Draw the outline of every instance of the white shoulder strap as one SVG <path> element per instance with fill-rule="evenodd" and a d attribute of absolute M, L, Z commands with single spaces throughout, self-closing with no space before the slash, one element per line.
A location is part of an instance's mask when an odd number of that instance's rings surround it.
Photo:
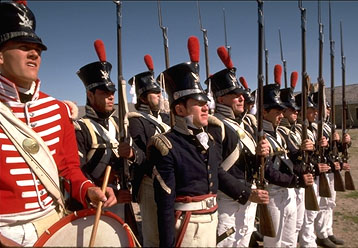
<path fill-rule="evenodd" d="M 14 145 L 18 151 L 37 176 L 48 191 L 57 201 L 65 211 L 64 203 L 64 199 L 59 186 L 59 177 L 57 167 L 55 162 L 47 146 L 39 135 L 20 120 L 14 116 L 12 112 L 0 101 L 0 125 L 4 132 Z M 46 165 L 46 169 L 42 168 L 42 164 Z"/>

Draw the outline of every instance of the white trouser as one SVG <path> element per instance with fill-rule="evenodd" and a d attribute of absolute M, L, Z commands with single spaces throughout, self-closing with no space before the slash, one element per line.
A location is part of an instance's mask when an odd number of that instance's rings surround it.
<path fill-rule="evenodd" d="M 316 218 L 319 211 L 317 211 L 305 210 L 303 224 L 299 234 L 299 241 L 300 247 L 317 247 L 316 240 L 316 236 L 314 230 L 314 222 Z M 320 202 L 320 198 L 318 192 L 318 181 L 319 181 L 318 177 L 314 180 L 313 188 L 317 198 L 317 202 Z"/>
<path fill-rule="evenodd" d="M 8 226 L 0 226 L 0 233 L 7 238 L 12 240 L 16 242 L 22 246 L 33 246 L 39 237 L 50 227 L 58 221 L 63 217 L 63 212 L 57 212 L 55 208 L 41 217 L 32 220 L 27 223 L 24 222 Z"/>
<path fill-rule="evenodd" d="M 321 197 L 319 204 L 320 210 L 315 220 L 314 225 L 317 237 L 321 239 L 327 238 L 328 236 L 333 235 L 333 227 L 332 229 L 333 221 L 333 209 L 336 205 L 335 201 L 336 199 L 336 192 L 334 189 L 334 174 L 332 173 L 328 173 L 327 175 L 330 189 L 332 197 L 331 198 Z"/>
<path fill-rule="evenodd" d="M 305 211 L 305 189 L 303 188 L 295 188 L 296 197 L 297 211 L 296 229 L 295 236 L 295 242 L 293 246 L 295 247 L 297 246 L 297 242 L 298 236 L 303 224 Z"/>
<path fill-rule="evenodd" d="M 154 199 L 154 194 L 153 181 L 149 176 L 144 176 L 141 183 L 138 195 L 139 195 L 138 202 L 139 202 L 140 210 L 142 221 L 142 225 L 143 247 L 159 247 L 159 237 L 157 219 L 157 206 Z"/>
<path fill-rule="evenodd" d="M 208 214 L 192 214 L 182 241 L 181 247 L 216 247 L 216 233 L 218 221 L 218 214 L 216 210 L 214 213 Z M 183 220 L 185 215 L 181 215 L 175 225 L 176 231 L 176 235 L 178 235 L 180 228 L 181 230 Z"/>
<path fill-rule="evenodd" d="M 38 237 L 36 230 L 33 224 L 31 223 L 25 223 L 27 224 L 12 226 L 4 226 L 0 227 L 0 233 L 4 236 L 16 242 L 22 246 L 33 246 L 36 241 L 37 241 Z"/>
<path fill-rule="evenodd" d="M 297 215 L 296 206 L 296 194 L 293 188 L 285 188 L 274 185 L 269 185 L 268 188 L 270 200 L 268 206 L 269 211 L 271 215 L 274 228 L 277 236 L 273 238 L 264 236 L 264 247 L 293 247 L 295 243 L 296 219 Z"/>
<path fill-rule="evenodd" d="M 251 235 L 254 230 L 254 224 L 257 204 L 249 201 L 244 205 L 242 205 L 225 194 L 218 190 L 218 214 L 219 218 L 218 229 L 218 236 L 225 232 L 232 227 L 236 228 L 235 229 L 235 233 L 232 234 L 217 245 L 219 247 L 248 247 L 250 241 Z"/>

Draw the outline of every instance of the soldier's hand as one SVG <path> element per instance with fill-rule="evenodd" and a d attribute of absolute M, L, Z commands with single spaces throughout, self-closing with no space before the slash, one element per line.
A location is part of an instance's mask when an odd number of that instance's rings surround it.
<path fill-rule="evenodd" d="M 330 170 L 330 167 L 326 164 L 322 163 L 318 163 L 319 172 L 321 173 L 326 172 Z"/>
<path fill-rule="evenodd" d="M 348 163 L 343 163 L 342 165 L 342 169 L 346 171 L 350 171 L 350 164 Z"/>
<path fill-rule="evenodd" d="M 124 142 L 120 142 L 118 150 L 119 154 L 119 156 L 124 158 L 129 159 L 133 157 L 134 156 L 134 152 L 133 149 L 128 143 Z"/>
<path fill-rule="evenodd" d="M 269 156 L 270 146 L 268 140 L 265 138 L 260 141 L 259 142 L 256 148 L 256 151 L 257 155 L 265 157 L 268 157 Z"/>
<path fill-rule="evenodd" d="M 338 132 L 334 132 L 333 139 L 335 141 L 339 141 L 340 140 L 340 136 L 339 136 Z"/>
<path fill-rule="evenodd" d="M 319 142 L 319 146 L 323 147 L 327 147 L 328 146 L 328 142 L 326 138 L 327 137 L 322 136 L 321 140 Z"/>
<path fill-rule="evenodd" d="M 96 207 L 101 200 L 103 203 L 103 207 L 110 207 L 116 204 L 117 204 L 117 200 L 113 190 L 111 187 L 107 187 L 106 190 L 105 195 L 102 191 L 101 188 L 97 187 L 89 187 L 87 191 L 87 196 L 90 200 L 93 205 Z"/>
<path fill-rule="evenodd" d="M 120 189 L 117 194 L 117 199 L 118 203 L 130 203 L 132 199 L 132 197 L 130 191 L 125 189 Z"/>
<path fill-rule="evenodd" d="M 268 191 L 264 190 L 256 189 L 252 189 L 249 199 L 252 203 L 253 202 L 261 204 L 268 204 L 269 202 L 269 195 Z"/>
<path fill-rule="evenodd" d="M 305 139 L 302 143 L 301 145 L 301 149 L 305 151 L 312 151 L 314 150 L 314 146 L 313 142 L 309 139 Z"/>
<path fill-rule="evenodd" d="M 349 134 L 347 133 L 343 135 L 342 143 L 349 144 L 351 143 L 351 138 Z"/>
<path fill-rule="evenodd" d="M 308 173 L 309 174 L 304 174 L 303 176 L 304 182 L 306 186 L 310 186 L 313 185 L 314 181 L 314 178 L 312 174 Z"/>
<path fill-rule="evenodd" d="M 334 162 L 334 164 L 335 170 L 339 171 L 341 169 L 340 164 L 339 162 Z"/>

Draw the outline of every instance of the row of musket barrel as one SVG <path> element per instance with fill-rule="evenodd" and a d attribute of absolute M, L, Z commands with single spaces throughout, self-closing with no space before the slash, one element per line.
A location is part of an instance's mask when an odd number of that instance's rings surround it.
<path fill-rule="evenodd" d="M 264 1 L 257 0 L 258 8 L 258 67 L 257 76 L 258 80 L 256 101 L 257 109 L 262 110 L 263 102 L 263 88 L 264 82 L 268 85 L 268 49 L 266 48 L 265 35 L 264 8 L 263 10 Z M 303 7 L 302 0 L 298 0 L 298 6 L 301 16 L 301 61 L 302 97 L 301 102 L 302 140 L 307 139 L 307 135 L 308 121 L 306 117 L 307 105 L 307 98 L 311 88 L 310 79 L 306 69 L 306 9 Z M 331 71 L 331 107 L 332 137 L 330 138 L 331 154 L 332 158 L 336 161 L 343 162 L 347 162 L 348 158 L 347 146 L 343 145 L 343 152 L 341 156 L 338 155 L 337 146 L 336 142 L 333 138 L 333 134 L 336 130 L 335 125 L 334 51 L 334 41 L 332 40 L 331 19 L 331 6 L 329 1 L 329 12 L 330 26 L 329 24 Z M 320 1 L 318 0 L 319 45 L 318 87 L 319 91 L 318 140 L 323 136 L 323 126 L 325 111 L 325 83 L 323 77 L 323 25 L 321 21 L 320 5 Z M 121 26 L 120 1 L 114 0 L 118 7 L 118 89 L 120 105 L 120 120 L 124 123 L 120 123 L 121 130 L 126 130 L 127 121 L 125 119 L 125 113 L 129 111 L 126 106 L 125 85 L 122 72 L 121 37 Z M 343 135 L 347 133 L 347 103 L 345 97 L 345 57 L 343 51 L 343 38 L 342 23 L 340 23 L 341 47 L 342 81 L 342 104 L 343 108 L 342 113 L 343 117 L 342 130 Z M 258 210 L 260 221 L 260 231 L 263 235 L 271 237 L 275 236 L 274 230 L 270 214 L 266 205 L 258 204 Z M 335 187 L 335 191 L 356 190 L 349 170 L 345 172 L 345 179 L 344 181 L 339 171 L 335 171 L 334 177 Z M 169 46 L 167 28 L 163 25 L 160 1 L 157 0 L 159 26 L 162 31 L 164 51 L 165 67 L 169 69 Z M 197 1 L 198 12 L 200 28 L 203 34 L 203 39 L 205 55 L 206 78 L 210 75 L 209 65 L 207 29 L 204 28 L 202 23 L 199 2 Z M 313 186 L 305 188 L 305 205 L 307 210 L 312 210 L 317 211 L 319 208 Z M 331 194 L 325 173 L 320 173 L 319 195 L 323 197 L 331 197 Z M 267 183 L 264 178 L 264 173 L 265 159 L 257 156 L 257 160 L 260 165 L 258 187 L 264 189 Z M 258 131 L 257 142 L 264 138 L 263 131 L 263 116 L 262 111 L 257 111 L 257 117 Z M 279 34 L 281 58 L 284 70 L 285 87 L 287 88 L 287 65 L 284 57 L 281 36 L 281 32 L 279 29 Z M 312 171 L 307 152 L 303 152 L 303 165 L 308 173 Z M 230 47 L 228 43 L 226 29 L 226 25 L 225 10 L 223 10 L 225 37 L 225 45 L 230 56 Z M 324 162 L 324 149 L 317 146 L 316 151 L 320 162 Z M 122 138 L 126 138 L 128 134 L 124 131 Z M 209 84 L 208 93 L 210 96 L 211 90 Z"/>

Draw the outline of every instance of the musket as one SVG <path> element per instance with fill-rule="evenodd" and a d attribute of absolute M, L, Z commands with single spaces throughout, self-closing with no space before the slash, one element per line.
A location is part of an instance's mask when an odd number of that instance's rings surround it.
<path fill-rule="evenodd" d="M 317 140 L 317 144 L 322 139 L 323 135 L 323 130 L 325 111 L 325 99 L 324 97 L 325 85 L 323 77 L 323 45 L 324 41 L 323 30 L 323 24 L 321 21 L 321 17 L 320 0 L 318 0 L 318 13 L 319 35 L 319 57 L 318 83 L 318 123 Z M 329 186 L 327 177 L 325 172 L 321 172 L 323 173 L 319 173 L 319 195 L 322 197 L 331 197 L 331 194 Z M 317 151 L 318 157 L 318 163 L 326 163 L 324 152 L 324 148 L 320 146 L 316 146 L 318 147 Z"/>
<path fill-rule="evenodd" d="M 308 139 L 307 131 L 308 127 L 307 110 L 307 102 L 309 83 L 309 77 L 306 71 L 306 9 L 302 5 L 302 0 L 298 0 L 298 6 L 300 10 L 301 14 L 301 52 L 302 74 L 302 90 L 301 109 L 302 131 L 302 141 Z M 319 207 L 316 195 L 312 185 L 305 188 L 305 207 L 307 210 L 318 211 Z M 313 174 L 313 166 L 309 161 L 308 152 L 303 150 L 302 160 L 304 169 L 308 172 Z"/>
<path fill-rule="evenodd" d="M 118 109 L 119 115 L 118 122 L 118 126 L 120 129 L 120 141 L 129 143 L 129 138 L 130 140 L 128 129 L 129 124 L 127 115 L 128 111 L 128 103 L 126 93 L 126 82 L 123 77 L 122 62 L 122 33 L 121 35 L 122 24 L 121 1 L 113 0 L 116 5 L 117 19 L 117 61 L 118 85 Z M 124 206 L 125 218 L 125 222 L 129 225 L 133 232 L 137 237 L 138 231 L 133 209 L 132 204 L 127 202 Z M 127 159 L 122 158 L 123 164 L 123 172 L 121 178 L 121 184 L 120 182 L 121 189 L 126 189 L 131 190 L 131 175 L 129 169 L 129 164 Z"/>
<path fill-rule="evenodd" d="M 342 83 L 342 138 L 347 132 L 347 114 L 348 110 L 347 105 L 345 94 L 345 71 L 346 57 L 344 56 L 343 45 L 343 39 L 342 22 L 340 22 L 340 29 L 341 49 L 341 53 Z M 351 174 L 350 171 L 345 171 L 345 186 L 347 190 L 355 190 L 355 187 L 353 179 Z M 348 160 L 348 148 L 346 143 L 343 143 L 342 162 L 347 164 Z"/>
<path fill-rule="evenodd" d="M 225 43 L 225 47 L 227 48 L 229 56 L 231 57 L 231 46 L 228 45 L 227 33 L 226 24 L 226 19 L 225 10 L 223 7 L 223 11 L 224 27 Z"/>
<path fill-rule="evenodd" d="M 165 60 L 166 69 L 170 68 L 169 67 L 169 50 L 168 36 L 167 34 L 168 28 L 163 26 L 162 22 L 162 18 L 160 2 L 159 0 L 157 1 L 158 13 L 159 27 L 162 29 L 163 39 L 164 48 Z"/>
<path fill-rule="evenodd" d="M 210 114 L 213 114 L 215 110 L 215 103 L 212 90 L 211 89 L 211 83 L 209 78 L 210 74 L 209 69 L 209 61 L 208 46 L 208 42 L 207 29 L 204 28 L 202 24 L 200 8 L 199 4 L 199 0 L 197 0 L 198 17 L 199 21 L 200 30 L 201 30 L 203 34 L 203 38 L 205 55 L 206 76 L 206 77 L 208 80 L 207 91 L 207 95 L 210 100 L 209 107 L 210 108 L 209 111 Z"/>
<path fill-rule="evenodd" d="M 283 64 L 284 71 L 285 87 L 286 89 L 287 87 L 287 62 L 284 58 L 283 53 L 282 42 L 280 29 L 277 31 L 279 31 L 279 35 L 280 47 L 281 60 Z"/>
<path fill-rule="evenodd" d="M 334 70 L 335 50 L 334 45 L 335 47 L 335 43 L 332 38 L 331 9 L 331 3 L 329 0 L 329 28 L 330 50 L 330 56 L 331 78 L 331 111 L 330 115 L 331 123 L 331 135 L 330 140 L 331 154 L 332 160 L 337 163 L 339 158 L 338 153 L 337 142 L 334 138 L 334 133 L 336 132 L 335 117 L 335 91 Z M 334 169 L 334 187 L 335 191 L 345 191 L 345 188 L 342 176 L 339 170 Z"/>
<path fill-rule="evenodd" d="M 263 51 L 264 25 L 263 0 L 257 0 L 258 6 L 258 85 L 257 89 L 258 99 L 258 110 L 257 115 L 258 123 L 258 127 L 257 144 L 264 139 L 263 122 L 263 84 L 264 80 L 263 71 Z M 270 213 L 266 204 L 258 204 L 257 210 L 260 221 L 260 233 L 265 236 L 271 237 L 275 237 L 276 235 L 272 220 Z M 257 156 L 257 160 L 260 165 L 259 172 L 259 176 L 257 186 L 260 189 L 265 189 L 267 183 L 264 177 L 265 167 L 265 158 L 262 156 Z"/>

